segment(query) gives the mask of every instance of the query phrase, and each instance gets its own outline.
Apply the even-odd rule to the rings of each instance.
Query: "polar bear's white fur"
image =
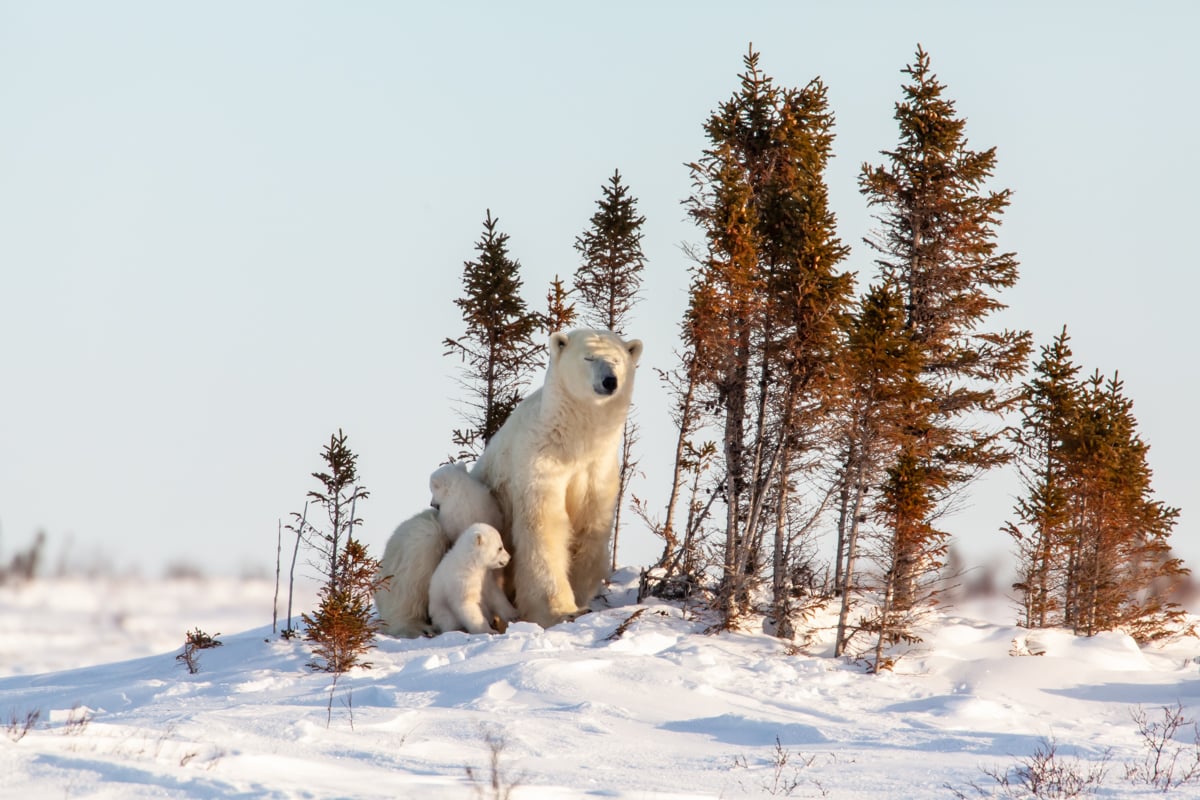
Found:
[[[513,556],[509,572],[520,617],[550,627],[586,608],[609,571],[611,532],[619,480],[618,453],[631,398],[635,369],[643,348],[639,340],[624,341],[612,332],[584,329],[552,334],[549,343],[549,365],[543,386],[523,400],[488,444],[471,473],[491,489],[505,516],[504,542]]]
[[[387,583],[375,591],[375,603],[380,619],[380,630],[388,635],[411,638],[435,633],[428,621],[428,598],[430,577],[449,547],[449,540],[437,520],[437,511],[431,508],[417,514],[400,524],[389,539],[380,562],[379,574],[388,578]]]
[[[376,592],[375,601],[381,620],[381,630],[389,635],[412,638],[437,632],[430,624],[428,611],[430,579],[452,543],[473,523],[482,522],[498,528],[502,523],[500,511],[488,488],[469,475],[463,464],[447,464],[435,471],[429,481],[432,508],[418,514],[399,525],[387,543],[380,565],[380,574],[390,578],[387,585]],[[506,599],[494,597],[503,594],[498,588],[491,596],[493,613],[508,621],[515,619],[515,611]]]
[[[503,528],[503,518],[499,508],[488,487],[471,477],[462,461],[441,466],[430,476],[431,504],[437,511],[438,522],[452,542],[473,523],[485,523],[497,529]]]
[[[487,523],[477,523],[468,527],[442,559],[433,573],[429,587],[429,613],[433,626],[441,632],[464,630],[470,633],[492,633],[491,612],[486,601],[489,586],[498,591],[492,572],[508,565],[510,557],[503,545],[499,531]]]

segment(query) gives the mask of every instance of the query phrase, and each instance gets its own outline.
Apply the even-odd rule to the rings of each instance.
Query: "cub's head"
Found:
[[[430,475],[431,506],[436,509],[439,524],[450,539],[455,541],[471,523],[482,522],[494,527],[500,527],[502,523],[500,511],[488,488],[469,474],[463,462],[445,464]]]
[[[614,398],[628,399],[631,395],[634,373],[642,351],[642,342],[638,340],[625,341],[612,332],[599,330],[579,329],[569,332],[559,332],[552,335],[549,343],[550,369],[558,383],[572,396],[588,402],[601,403]]]
[[[463,538],[471,542],[476,562],[484,566],[488,569],[497,569],[505,567],[509,562],[510,556],[503,546],[500,534],[496,528],[485,523],[474,523],[463,532]]]

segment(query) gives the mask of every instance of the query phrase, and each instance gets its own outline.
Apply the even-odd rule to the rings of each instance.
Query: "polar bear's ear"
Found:
[[[643,344],[641,340],[633,340],[625,343],[626,349],[634,365],[638,364],[643,348]]]
[[[480,529],[476,531],[475,540],[476,548],[481,549],[485,547],[487,543],[486,541],[487,537],[484,531]]]
[[[569,336],[567,332],[560,331],[551,335],[548,347],[552,361],[556,360],[566,348],[569,343]]]

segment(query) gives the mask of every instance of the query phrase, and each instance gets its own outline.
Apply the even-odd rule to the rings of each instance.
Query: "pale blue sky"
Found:
[[[104,554],[153,574],[169,560],[188,560],[216,573],[273,564],[276,520],[301,507],[326,438],[340,426],[347,432],[372,498],[360,508],[366,542],[380,549],[396,523],[427,504],[426,477],[450,450],[456,362],[442,356],[441,339],[462,332],[456,306],[460,274],[490,206],[523,266],[527,301],[541,308],[548,281],[577,268],[573,245],[612,170],[620,167],[645,216],[646,281],[630,332],[647,342],[637,393],[646,477],[633,490],[658,506],[665,499],[671,444],[666,402],[652,369],[671,367],[687,281],[680,243],[698,240],[681,207],[706,115],[733,91],[749,41],[762,52],[762,67],[785,86],[823,77],[837,121],[836,159],[827,176],[840,230],[862,283],[875,274],[862,238],[872,224],[855,185],[858,167],[897,141],[892,106],[918,41],[959,106],[972,147],[998,146],[997,186],[1016,191],[999,238],[1023,263],[1004,323],[1033,329],[1040,346],[1066,322],[1083,368],[1120,369],[1149,443],[1159,497],[1184,509],[1175,544],[1193,566],[1200,566],[1194,329],[1198,288],[1194,237],[1199,183],[1200,12],[1194,3],[605,3],[588,10],[566,3],[0,3],[0,559],[45,528],[53,558],[68,544],[76,561]],[[982,483],[950,524],[972,561],[1010,548],[998,529],[1011,508],[1012,478],[999,475]],[[622,537],[621,561],[642,565],[659,546],[633,523]]]

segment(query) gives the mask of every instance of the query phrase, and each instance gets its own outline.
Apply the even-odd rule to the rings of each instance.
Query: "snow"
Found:
[[[1027,631],[1014,625],[1015,611],[1005,600],[971,601],[933,614],[920,646],[899,661],[896,673],[871,676],[859,664],[831,657],[830,631],[798,655],[762,632],[705,634],[709,622],[668,603],[650,603],[618,638],[610,638],[634,612],[635,572],[625,569],[592,613],[549,630],[519,622],[501,636],[454,634],[423,640],[380,639],[369,669],[357,669],[337,680],[306,668],[310,655],[303,641],[282,641],[270,633],[272,585],[259,581],[104,581],[48,579],[0,588],[0,729],[38,711],[38,722],[24,737],[0,735],[0,797],[159,798],[457,798],[492,795],[489,739],[497,743],[501,785],[516,785],[512,798],[679,798],[787,795],[842,798],[943,798],[989,782],[980,769],[1009,769],[1051,737],[1064,753],[1090,767],[1110,763],[1100,797],[1161,797],[1152,787],[1126,782],[1123,763],[1140,761],[1142,744],[1131,714],[1182,703],[1189,718],[1200,716],[1200,641],[1191,638],[1143,649],[1119,632],[1082,640],[1060,630]],[[197,675],[176,660],[187,629],[221,634],[222,647],[200,651]],[[777,754],[790,757],[777,780]],[[1200,797],[1196,784],[1174,794]]]

